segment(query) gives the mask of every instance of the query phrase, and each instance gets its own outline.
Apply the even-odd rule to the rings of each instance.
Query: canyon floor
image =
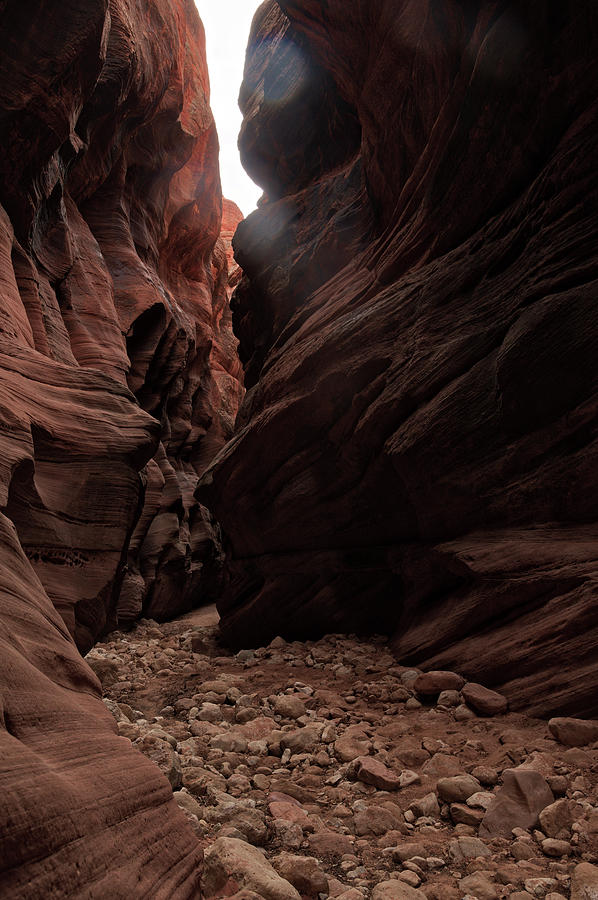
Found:
[[[160,766],[204,850],[203,896],[275,900],[328,897],[345,900],[438,900],[532,898],[587,900],[598,897],[598,740],[574,720],[560,720],[555,726],[519,713],[501,712],[500,696],[466,684],[456,673],[425,674],[397,663],[384,638],[361,640],[352,635],[330,635],[318,641],[288,643],[278,637],[267,647],[233,653],[219,643],[217,612],[212,606],[165,625],[144,619],[130,631],[113,633],[86,656],[103,683],[105,702],[115,716],[119,732]]]

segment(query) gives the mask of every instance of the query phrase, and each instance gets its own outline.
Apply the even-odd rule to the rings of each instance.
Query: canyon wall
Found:
[[[231,433],[243,387],[228,301],[239,271],[229,265],[231,236],[241,212],[226,202],[223,220],[216,132],[210,108],[204,32],[192,0],[89,0],[40,5],[29,0],[0,2],[0,310],[0,756],[0,894],[13,897],[197,897],[199,847],[159,770],[117,735],[115,722],[101,701],[100,683],[80,657],[107,626],[143,615],[163,618],[212,599],[220,578],[221,554],[217,525],[194,497],[198,476]]]
[[[226,532],[228,582],[220,605],[222,633],[236,646],[335,631],[370,631],[390,633],[401,661],[432,668],[454,668],[507,694],[512,705],[536,712],[598,713],[598,608],[597,277],[598,11],[594,3],[357,0],[349,5],[338,0],[268,0],[255,17],[241,93],[241,155],[248,171],[266,190],[266,202],[239,226],[233,245],[245,275],[233,299],[233,318],[249,389],[241,409],[236,433],[205,475],[199,495],[212,509]]]

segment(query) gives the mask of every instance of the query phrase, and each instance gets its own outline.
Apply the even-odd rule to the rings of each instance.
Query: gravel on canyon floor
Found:
[[[330,635],[317,641],[291,642],[276,637],[268,647],[231,653],[219,643],[216,612],[203,610],[167,625],[144,620],[130,631],[113,633],[86,656],[103,684],[106,705],[114,715],[119,732],[159,766],[172,785],[174,796],[204,849],[203,893],[206,898],[236,896],[240,900],[326,900],[489,900],[543,898],[547,900],[598,900],[598,723],[565,718],[546,722],[509,712],[505,698],[452,672],[424,672],[398,664],[384,638],[361,640],[352,635]]]

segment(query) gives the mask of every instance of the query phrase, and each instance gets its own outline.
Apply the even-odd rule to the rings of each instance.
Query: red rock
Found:
[[[430,696],[439,695],[442,691],[449,690],[460,690],[465,683],[465,679],[461,676],[454,672],[446,671],[432,671],[423,673],[417,677],[413,683],[413,687],[416,692],[425,696]]]
[[[598,867],[586,862],[581,862],[575,868],[572,876],[571,887],[571,900],[591,900],[592,896],[598,894]]]
[[[0,522],[0,696],[3,713],[0,725],[0,895],[30,897],[143,894],[161,899],[197,897],[200,848],[159,769],[122,739],[100,698],[99,684],[68,635],[84,653],[104,629],[142,613],[164,616],[189,608],[216,587],[220,574],[220,543],[211,517],[193,496],[199,475],[230,435],[243,387],[228,303],[230,235],[237,212],[228,205],[223,230],[216,133],[210,110],[203,30],[193,4],[181,0],[103,1],[46,7],[24,0],[0,21],[0,114],[3,142],[0,169],[0,493],[3,516]],[[176,760],[160,761],[177,784]]]
[[[598,76],[594,2],[584,0],[551,16],[539,0],[499,13],[491,0],[465,5],[442,0],[435,4],[388,0],[287,0],[263,5],[255,19],[240,101],[245,115],[240,147],[245,165],[266,191],[266,201],[239,227],[233,245],[245,275],[233,299],[235,328],[251,391],[240,410],[238,435],[212,466],[200,494],[228,534],[227,589],[219,603],[223,634],[236,646],[335,631],[385,631],[402,661],[427,669],[455,669],[506,694],[512,708],[528,707],[536,714],[598,715],[596,592],[598,464],[594,431],[597,389],[598,315],[592,283],[596,266],[598,186],[593,160],[598,157],[595,86]]]
[[[332,831],[322,830],[311,835],[308,839],[310,849],[312,853],[318,857],[323,856],[338,859],[344,855],[353,853],[353,841],[348,835],[340,834]]]
[[[383,835],[389,832],[405,832],[404,817],[400,808],[393,804],[382,806],[372,805],[363,810],[355,812],[353,818],[355,835],[359,836],[366,835]]]
[[[378,760],[372,757],[367,756],[356,759],[356,775],[358,780],[366,784],[370,784],[380,790],[391,791],[398,790],[401,785],[399,776]]]
[[[305,811],[301,806],[289,798],[289,802],[285,802],[276,800],[269,802],[269,812],[274,819],[279,819],[299,825],[305,832],[314,832],[314,825]]]
[[[471,775],[464,774],[444,778],[440,778],[437,784],[437,791],[441,799],[449,803],[459,803],[464,802],[470,797],[481,790],[481,785],[479,781]]]
[[[200,589],[212,590],[219,573],[219,544],[211,519],[193,497],[197,476],[230,436],[242,390],[228,302],[231,289],[227,260],[233,223],[241,217],[234,204],[227,204],[222,238],[216,131],[209,108],[203,30],[195,11],[180,1],[146,0],[132,12],[118,0],[110,6],[88,0],[74,17],[65,9],[58,18],[35,11],[35,21],[3,75],[0,112],[10,147],[0,161],[0,241],[3,273],[0,284],[3,313],[0,354],[9,356],[0,373],[12,395],[3,418],[17,416],[2,438],[16,447],[2,451],[15,465],[2,478],[7,490],[19,462],[34,461],[35,483],[23,468],[12,485],[9,515],[40,579],[83,651],[117,614],[124,621],[145,612],[156,617],[192,607]],[[4,17],[0,46],[11,46],[11,17]],[[160,18],[159,40],[153,40],[147,20]]]
[[[539,813],[546,807],[553,803],[554,797],[547,783],[541,774],[530,769],[518,768],[503,771],[503,785],[498,791],[495,799],[488,808],[479,828],[479,833],[481,838],[511,837],[513,828],[517,827],[527,829],[537,825]]]
[[[570,837],[571,827],[574,821],[570,803],[565,799],[560,799],[545,807],[540,813],[539,818],[540,828],[548,838],[562,838],[567,839]]]
[[[226,837],[221,837],[211,844],[205,855],[205,867],[202,877],[202,896],[208,898],[234,895],[240,889],[254,892],[266,900],[300,900],[300,895],[290,883],[278,875],[269,862],[258,849],[238,839]]]
[[[461,691],[463,698],[467,704],[479,714],[489,716],[499,715],[505,713],[508,707],[508,701],[504,696],[479,684],[469,682],[462,687]]]
[[[552,735],[561,743],[565,745],[575,747],[587,745],[598,741],[598,721],[594,721],[574,718],[558,717],[551,719],[548,724],[549,729]]]
[[[423,900],[423,896],[421,892],[406,884],[399,880],[394,879],[387,881],[381,882],[375,885],[372,891],[372,900]]]
[[[456,824],[464,824],[473,827],[478,827],[483,819],[484,813],[478,809],[473,809],[464,804],[458,803],[452,803],[450,806],[450,814],[452,821]]]
[[[271,791],[268,795],[268,803],[274,802],[287,803],[295,805],[298,807],[302,807],[300,801],[294,797],[280,791]]]
[[[280,876],[290,882],[300,893],[302,897],[315,898],[322,893],[328,894],[328,879],[319,866],[319,862],[315,858],[299,856],[287,853],[283,853],[273,860],[272,864]]]
[[[124,889],[166,899],[169,893],[182,900],[198,891],[199,844],[174,801],[171,786],[155,766],[118,735],[115,720],[101,701],[99,682],[79,654],[59,614],[54,609],[21,548],[13,524],[0,515],[0,603],[2,619],[0,638],[0,704],[2,711],[0,734],[0,894],[4,897],[46,898],[100,891],[103,896],[121,896]],[[164,886],[176,870],[176,883]]]

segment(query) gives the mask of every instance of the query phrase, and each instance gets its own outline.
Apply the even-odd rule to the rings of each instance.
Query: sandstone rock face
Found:
[[[134,618],[143,610],[155,617],[190,608],[202,590],[208,593],[218,552],[213,523],[193,497],[198,476],[231,434],[242,390],[228,299],[240,272],[234,264],[229,274],[230,240],[241,211],[227,202],[222,219],[217,136],[210,110],[202,25],[189,3],[146,0],[141,4],[91,2],[50,17],[25,3],[3,13],[0,36],[3,52],[0,112],[5,149],[0,162],[0,232],[2,320],[0,335],[2,410],[3,506],[36,573],[82,649],[88,649],[108,620]]]
[[[0,824],[0,895],[14,897],[78,896],[184,898],[198,895],[199,844],[174,802],[168,780],[121,736],[100,698],[100,684],[75,648],[86,651],[110,622],[135,618],[143,611],[157,617],[189,608],[213,591],[218,575],[219,545],[212,519],[193,497],[198,476],[230,434],[242,390],[228,298],[240,272],[228,265],[232,230],[241,213],[231,204],[222,205],[217,159],[218,143],[210,107],[203,30],[194,5],[186,0],[99,0],[47,5],[9,0],[0,12],[0,410]],[[176,787],[176,757],[160,763]],[[118,675],[102,670],[107,683]]]
[[[238,432],[206,476],[201,493],[229,536],[228,586],[220,605],[224,635],[237,644],[346,629],[389,633],[403,661],[431,669],[457,669],[471,681],[501,690],[512,706],[589,716],[598,711],[596,590],[598,586],[596,421],[598,322],[595,300],[597,178],[596,5],[588,0],[569,6],[443,0],[433,5],[409,0],[328,0],[268,0],[255,17],[241,98],[245,121],[240,141],[245,165],[266,190],[268,200],[238,228],[234,250],[246,276],[235,293],[233,316],[250,389],[241,408]]]
[[[15,527],[4,515],[0,515],[0,602],[2,613],[0,636],[0,896],[36,900],[51,897],[95,896],[120,898],[138,896],[190,898],[197,895],[201,849],[173,800],[171,786],[155,765],[134,750],[130,742],[119,737],[113,717],[100,700],[99,683],[81,657],[20,546]]]

